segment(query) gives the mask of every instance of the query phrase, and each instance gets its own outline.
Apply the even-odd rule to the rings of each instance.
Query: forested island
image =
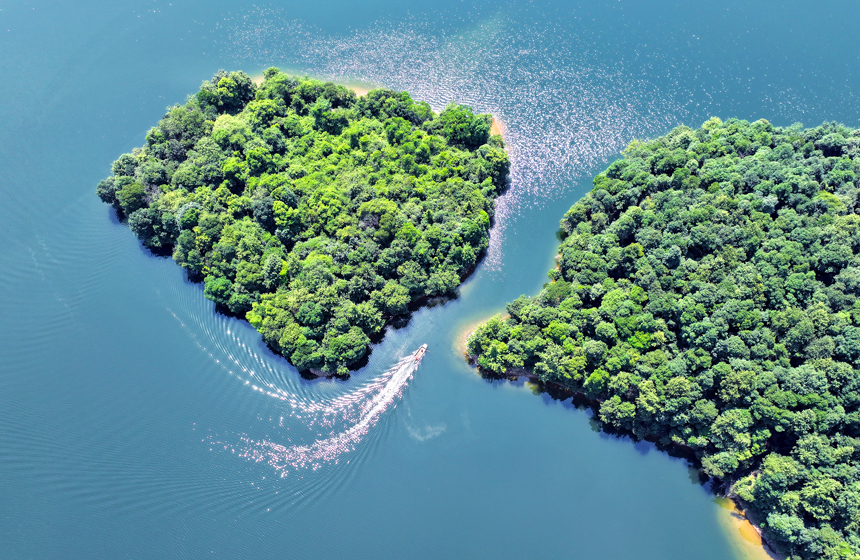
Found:
[[[468,338],[468,352],[484,372],[498,376],[526,374],[587,396],[605,430],[653,441],[696,457],[705,472],[751,512],[771,544],[793,559],[860,559],[860,264],[860,131],[829,123],[812,129],[713,118],[696,131],[683,126],[656,140],[632,143],[616,161],[594,179],[594,189],[565,213],[558,268],[549,272],[550,281],[536,297],[521,297],[507,305],[508,318],[499,316],[481,325]]]
[[[344,375],[366,355],[370,343],[392,318],[407,314],[409,307],[429,297],[451,295],[485,250],[496,197],[505,186],[510,164],[500,136],[490,134],[492,117],[453,103],[436,115],[426,103],[413,101],[407,93],[376,88],[360,98],[342,85],[292,77],[270,67],[259,87],[244,73],[220,71],[183,105],[174,106],[146,136],[146,145],[120,157],[112,165],[112,175],[97,185],[98,196],[113,205],[145,246],[158,254],[171,254],[191,279],[204,281],[204,294],[223,310],[248,319],[270,347],[290,360],[299,370]]]

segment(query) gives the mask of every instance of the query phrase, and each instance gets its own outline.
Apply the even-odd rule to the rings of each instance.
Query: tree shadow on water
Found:
[[[674,459],[683,460],[687,466],[688,476],[691,483],[702,488],[711,495],[716,495],[725,489],[719,488],[717,482],[704,472],[700,462],[691,448],[671,442],[640,438],[631,431],[616,428],[601,421],[599,415],[600,401],[591,399],[584,394],[556,384],[542,382],[532,373],[524,370],[512,375],[497,375],[477,367],[473,361],[468,360],[484,380],[496,386],[505,383],[521,386],[529,386],[533,395],[540,396],[546,405],[559,404],[571,411],[586,412],[590,429],[599,435],[601,439],[626,441],[632,443],[635,450],[644,457],[654,451],[664,452]]]

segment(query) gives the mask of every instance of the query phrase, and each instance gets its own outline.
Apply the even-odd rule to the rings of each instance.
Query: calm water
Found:
[[[719,509],[681,460],[593,431],[587,412],[533,393],[523,384],[485,382],[464,363],[456,348],[463,331],[522,293],[536,293],[553,261],[558,219],[590,186],[590,177],[632,139],[660,135],[681,121],[696,126],[712,115],[812,125],[831,119],[857,127],[860,39],[854,29],[860,5],[847,2],[832,10],[805,2],[718,3],[622,1],[474,3],[323,0],[291,3],[126,1],[54,2],[0,2],[0,190],[0,353],[0,558],[440,558],[734,558],[717,518]],[[303,381],[285,361],[271,354],[248,324],[220,316],[171,261],[149,256],[93,193],[117,155],[138,145],[169,104],[180,102],[219,67],[255,73],[272,64],[315,76],[408,89],[438,108],[455,98],[497,115],[505,123],[513,164],[511,189],[501,201],[489,256],[452,302],[417,312],[405,328],[390,330],[365,369],[345,381]],[[397,368],[398,362],[424,342],[430,352],[417,372]]]

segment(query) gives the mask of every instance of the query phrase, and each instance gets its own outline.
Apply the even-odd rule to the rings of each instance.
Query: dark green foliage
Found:
[[[407,313],[409,305],[425,297],[452,294],[486,247],[494,200],[505,184],[509,163],[500,137],[488,138],[490,115],[476,115],[468,108],[452,104],[437,118],[426,103],[415,103],[406,92],[375,90],[360,98],[343,86],[287,76],[270,68],[259,88],[242,72],[220,72],[183,106],[174,106],[146,136],[146,145],[120,157],[112,166],[113,175],[99,184],[96,193],[127,216],[130,227],[147,247],[160,252],[172,249],[174,259],[196,279],[205,279],[204,294],[229,312],[243,315],[261,332],[266,342],[298,367],[343,375],[366,354],[370,339],[394,316]]]
[[[455,104],[451,104],[441,113],[436,121],[424,126],[429,130],[437,130],[452,144],[471,148],[475,148],[486,143],[489,138],[489,133],[492,122],[490,115],[473,115],[471,111]]]
[[[495,318],[479,327],[469,338],[468,349],[482,369],[499,374],[525,366],[544,380],[581,392],[598,403],[600,420],[609,428],[692,450],[708,474],[729,483],[760,519],[769,539],[797,558],[860,558],[860,253],[860,188],[860,132],[829,123],[813,129],[772,127],[767,121],[710,120],[697,130],[681,127],[654,141],[634,143],[594,181],[594,189],[568,211],[560,225],[568,234],[561,246],[559,269],[550,273],[551,281],[536,298],[521,297],[508,305],[509,319]]]

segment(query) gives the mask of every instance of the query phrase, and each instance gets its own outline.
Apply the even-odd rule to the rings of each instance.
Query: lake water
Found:
[[[593,431],[589,413],[515,383],[484,381],[465,363],[457,347],[464,331],[522,293],[538,292],[553,262],[559,218],[590,187],[590,178],[633,138],[654,137],[683,122],[696,127],[712,115],[814,125],[829,119],[858,127],[860,4],[825,5],[806,2],[710,3],[624,0],[554,3],[539,0],[499,3],[324,0],[260,5],[247,1],[7,1],[0,4],[0,193],[0,558],[458,558],[725,559],[737,556],[719,520],[722,510],[682,460]],[[342,81],[406,89],[438,108],[455,99],[493,113],[503,121],[513,163],[511,188],[501,200],[489,254],[455,301],[418,311],[406,327],[390,330],[365,367],[347,380],[304,381],[289,364],[267,350],[249,324],[221,316],[172,261],[149,256],[93,192],[117,155],[139,145],[170,103],[181,102],[220,67],[257,73],[269,65]],[[396,363],[425,342],[430,348],[418,371],[398,370]]]

